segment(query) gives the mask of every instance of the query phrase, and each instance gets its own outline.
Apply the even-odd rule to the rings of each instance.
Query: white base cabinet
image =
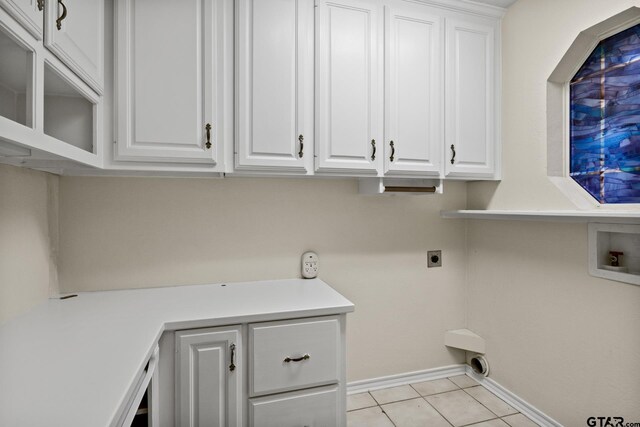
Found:
[[[139,425],[145,421],[148,427],[159,427],[159,417],[161,409],[159,402],[159,382],[158,377],[159,349],[157,346],[148,362],[146,367],[133,392],[124,405],[123,410],[117,418],[111,425],[114,427],[130,427],[133,425]],[[146,409],[146,411],[140,411],[141,408]]]
[[[196,426],[219,427],[263,426],[286,427],[313,426],[346,427],[346,385],[345,346],[346,314],[317,317],[253,323],[233,326],[184,330],[165,333],[160,342],[160,352],[164,363],[160,365],[160,399],[165,412],[160,415],[160,426]]]
[[[341,395],[339,388],[332,386],[259,398],[249,399],[249,422],[251,427],[279,427],[312,426],[336,426],[343,425],[339,411]]]
[[[249,325],[249,352],[250,356],[249,383],[249,395],[256,396],[311,387],[339,382],[340,344],[340,323],[337,317],[263,323]]]
[[[312,426],[345,426],[345,399],[344,315],[252,324],[248,325],[249,368],[250,426],[277,426],[281,427]],[[293,390],[300,390],[292,393],[282,393]],[[268,395],[265,399],[254,397]]]
[[[241,326],[233,327],[200,329],[188,331],[180,331],[176,333],[176,393],[178,426],[230,427],[242,427],[242,376],[244,369],[242,355]]]

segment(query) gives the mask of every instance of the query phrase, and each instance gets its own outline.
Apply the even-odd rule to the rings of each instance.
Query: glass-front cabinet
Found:
[[[45,61],[43,79],[43,131],[46,136],[66,143],[87,153],[93,154],[97,153],[97,131],[96,120],[99,107],[99,97],[70,76],[64,74],[62,70]]]
[[[26,127],[33,128],[33,98],[34,52],[28,45],[13,37],[5,29],[0,28],[0,73],[0,116],[7,120]]]
[[[0,3],[0,71],[0,163],[18,163],[24,165],[46,164],[54,167],[57,161],[72,162],[99,168],[102,164],[101,128],[102,120],[102,98],[77,74],[43,45],[43,37],[35,37],[33,28],[25,26],[11,14],[4,3]]]

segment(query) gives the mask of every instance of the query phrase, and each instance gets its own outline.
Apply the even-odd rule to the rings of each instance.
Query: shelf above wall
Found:
[[[457,330],[450,330],[445,332],[445,346],[464,350],[476,353],[484,354],[486,347],[485,340],[480,336],[468,329],[459,329]]]
[[[640,211],[633,212],[625,211],[594,211],[560,210],[539,211],[529,210],[455,210],[453,211],[441,211],[441,218],[464,219],[502,220],[538,221],[557,222],[571,222],[586,223],[595,222],[618,223],[640,223]]]

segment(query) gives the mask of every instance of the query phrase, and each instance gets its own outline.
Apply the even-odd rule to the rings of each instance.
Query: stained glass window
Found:
[[[570,84],[570,176],[596,199],[601,203],[640,203],[640,24],[601,41],[577,73]]]

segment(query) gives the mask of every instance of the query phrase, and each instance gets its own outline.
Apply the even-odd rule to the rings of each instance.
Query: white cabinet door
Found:
[[[231,427],[243,425],[242,412],[242,377],[243,371],[241,326],[201,329],[176,332],[176,359],[177,425],[184,427]]]
[[[224,145],[232,133],[233,50],[232,46],[233,4],[232,0],[184,0],[180,1],[156,0],[116,0],[116,25],[117,139],[116,160],[201,163],[212,164],[212,171],[222,171]]]
[[[237,88],[238,122],[236,169],[264,171],[269,170],[305,173],[313,169],[313,25],[314,7],[313,0],[239,0],[237,4],[237,42],[238,84]]]
[[[361,175],[382,172],[383,144],[381,139],[382,123],[381,81],[382,75],[381,35],[382,19],[379,1],[340,0],[336,1],[318,0],[316,12],[316,132],[317,170],[322,172],[353,173]]]
[[[419,175],[439,175],[441,165],[442,127],[442,118],[441,112],[443,108],[441,68],[444,60],[443,20],[423,6],[409,3],[398,7],[395,3],[385,7],[385,173]]]
[[[44,4],[44,0],[0,0],[0,6],[3,8],[27,30],[28,30],[30,34],[38,40],[42,40],[43,36],[43,26],[44,20],[43,16]]]
[[[446,54],[446,143],[445,172],[448,177],[492,178],[495,172],[496,134],[495,90],[496,64],[494,39],[495,35],[495,28],[485,23],[464,19],[451,19],[447,21]]]
[[[104,0],[48,0],[45,21],[45,46],[50,50],[66,65],[98,93],[102,96],[104,89]]]

